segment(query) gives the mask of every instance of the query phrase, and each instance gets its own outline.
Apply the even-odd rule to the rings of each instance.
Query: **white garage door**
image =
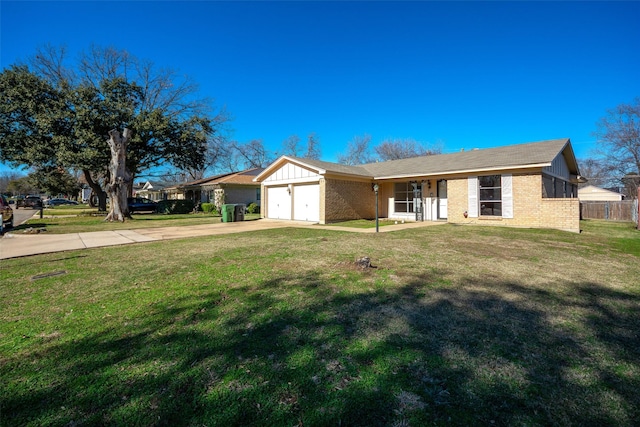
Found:
[[[319,205],[320,197],[319,184],[315,184],[311,185],[295,185],[293,188],[293,203],[294,207],[293,212],[294,220],[317,222],[319,221]]]
[[[288,191],[288,187],[267,187],[267,218],[272,219],[284,219],[291,220],[291,197]]]

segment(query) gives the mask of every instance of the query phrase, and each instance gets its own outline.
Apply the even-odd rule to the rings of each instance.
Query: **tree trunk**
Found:
[[[83,174],[87,183],[92,190],[92,194],[90,198],[91,200],[90,206],[92,206],[94,195],[98,200],[98,210],[101,212],[106,212],[106,193],[97,182],[94,181],[91,175],[91,172],[87,170],[82,170]]]
[[[123,222],[130,217],[127,202],[128,191],[131,178],[126,166],[126,153],[127,145],[131,135],[130,129],[125,128],[122,137],[118,131],[114,129],[109,132],[110,138],[108,141],[111,151],[111,160],[109,169],[110,175],[110,181],[106,187],[108,195],[110,199],[110,211],[105,220],[108,221],[118,221]]]

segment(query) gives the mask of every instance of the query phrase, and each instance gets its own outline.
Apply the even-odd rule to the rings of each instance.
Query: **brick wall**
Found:
[[[464,218],[464,212],[468,210],[468,182],[467,177],[448,180],[448,222],[462,224],[493,225],[538,228],[553,228],[575,232],[579,232],[579,199],[558,199],[542,198],[542,177],[538,174],[526,174],[518,175],[514,174],[512,183],[513,187],[513,218],[488,217]]]
[[[254,202],[258,204],[257,195],[257,187],[237,186],[233,186],[229,185],[224,187],[224,203],[229,204],[249,204]]]
[[[358,182],[327,178],[320,181],[320,193],[325,195],[321,199],[320,214],[320,223],[327,223],[345,220],[356,219],[371,219],[375,218],[375,193],[372,191],[371,182]]]
[[[556,198],[552,199],[542,199],[542,217],[547,220],[541,227],[548,228],[553,228],[580,233],[580,214],[579,216],[580,206],[579,199],[575,198],[571,198],[561,199]]]

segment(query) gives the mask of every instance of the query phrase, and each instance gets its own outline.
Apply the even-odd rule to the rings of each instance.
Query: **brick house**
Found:
[[[551,228],[579,232],[579,202],[577,197],[578,183],[586,181],[579,174],[578,165],[569,139],[558,139],[489,149],[476,150],[351,166],[315,160],[282,156],[253,179],[261,184],[263,197],[262,216],[266,218],[318,222],[322,224],[351,219],[375,219],[376,201],[375,185],[378,189],[378,217],[410,221],[444,221],[457,224],[473,224],[539,228]]]
[[[252,203],[261,204],[261,191],[260,184],[254,183],[254,179],[263,169],[259,168],[255,168],[242,171],[222,174],[189,182],[164,189],[168,199],[180,199],[193,200],[194,202],[211,203],[218,207],[225,203],[234,204],[244,204],[248,205]]]

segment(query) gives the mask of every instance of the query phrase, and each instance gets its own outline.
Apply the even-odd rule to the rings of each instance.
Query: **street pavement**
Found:
[[[55,252],[158,241],[164,240],[248,232],[270,229],[297,227],[311,227],[341,231],[364,233],[375,233],[375,228],[366,229],[335,226],[327,226],[301,221],[294,221],[262,219],[259,220],[174,227],[164,227],[127,230],[101,231],[64,234],[48,234],[44,232],[33,234],[27,234],[9,231],[0,239],[0,259],[6,259]],[[380,232],[387,232],[433,225],[444,224],[444,222],[406,222],[395,225],[380,227]]]

